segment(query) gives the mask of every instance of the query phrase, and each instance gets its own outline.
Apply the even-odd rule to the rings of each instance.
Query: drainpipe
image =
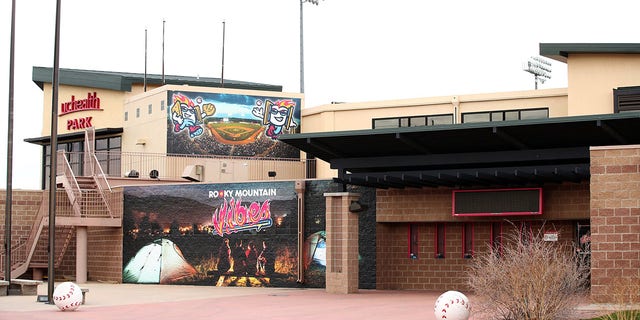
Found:
[[[458,123],[458,117],[459,105],[459,101],[458,96],[453,96],[451,100],[451,102],[453,106],[453,123],[456,124]]]
[[[295,182],[295,190],[297,195],[298,219],[298,228],[297,249],[298,261],[297,272],[298,276],[297,279],[297,283],[301,284],[304,283],[304,251],[305,240],[304,233],[305,229],[304,218],[305,220],[304,206],[305,180],[299,180]]]

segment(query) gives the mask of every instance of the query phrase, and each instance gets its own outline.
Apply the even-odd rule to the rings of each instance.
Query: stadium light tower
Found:
[[[547,80],[551,78],[551,71],[552,73],[551,63],[545,59],[541,57],[530,57],[528,61],[523,64],[523,70],[534,75],[535,89],[538,90],[538,82],[543,83]]]
[[[304,93],[304,68],[303,33],[303,4],[306,3],[310,3],[314,5],[318,5],[320,0],[300,0],[300,60],[300,93]]]

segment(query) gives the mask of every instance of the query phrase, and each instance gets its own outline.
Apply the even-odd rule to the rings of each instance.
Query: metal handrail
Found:
[[[91,154],[91,163],[93,176],[97,189],[102,201],[105,206],[110,217],[114,218],[110,204],[105,195],[105,190],[104,185],[109,192],[112,191],[109,183],[95,154]]]
[[[115,151],[94,151],[103,168],[110,167],[107,173],[108,177],[126,177],[128,172],[136,170],[141,176],[154,170],[158,171],[157,179],[166,180],[181,180],[183,171],[187,167],[191,165],[203,165],[209,173],[214,172],[219,175],[223,175],[233,181],[251,180],[249,181],[273,179],[268,172],[277,172],[277,179],[296,179],[315,178],[315,176],[309,176],[310,172],[307,167],[315,166],[315,159],[291,158],[252,157],[204,155],[160,153],[123,152]]]
[[[58,150],[58,169],[63,169],[56,172],[59,173],[62,171],[63,175],[68,182],[68,184],[64,184],[64,187],[68,194],[71,196],[72,204],[77,214],[80,215],[81,209],[79,205],[82,195],[79,185],[71,167],[65,155],[65,150]]]

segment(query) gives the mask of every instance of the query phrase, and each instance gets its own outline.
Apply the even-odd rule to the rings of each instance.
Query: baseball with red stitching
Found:
[[[471,306],[467,297],[459,291],[447,291],[439,296],[439,297],[436,301],[434,308],[434,312],[436,319],[461,320],[468,320],[471,312]]]
[[[63,282],[56,286],[52,298],[56,306],[62,311],[72,311],[77,309],[82,303],[82,292],[80,287],[76,284],[72,282]]]

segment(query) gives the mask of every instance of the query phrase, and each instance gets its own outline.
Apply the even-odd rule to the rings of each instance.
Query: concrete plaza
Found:
[[[361,320],[381,319],[426,320],[436,319],[433,312],[434,304],[441,292],[419,291],[403,291],[361,290],[355,294],[344,295],[328,293],[323,289],[259,288],[162,285],[116,284],[89,282],[81,286],[89,289],[86,298],[86,302],[75,311],[59,311],[55,305],[36,301],[38,296],[0,296],[0,319],[14,320],[29,319],[94,319],[115,319],[119,320],[136,319],[182,319],[186,320],[207,319],[346,319]],[[597,305],[586,302],[581,304],[575,314],[575,319],[586,319],[602,313],[607,306]],[[46,295],[48,288],[46,282],[38,287],[38,294]],[[472,314],[471,320],[481,320]],[[475,297],[469,294],[472,305]]]

